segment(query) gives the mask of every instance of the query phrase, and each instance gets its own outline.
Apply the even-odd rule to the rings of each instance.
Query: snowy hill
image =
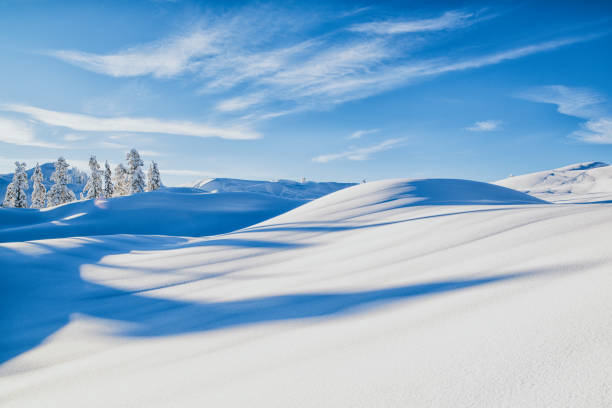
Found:
[[[607,238],[612,227],[611,204],[575,205],[551,204],[500,186],[463,180],[387,180],[354,186],[317,199],[266,221],[226,234],[199,238],[132,235],[58,238],[24,242],[16,235],[13,242],[0,243],[0,289],[0,406],[7,407],[39,406],[41,401],[53,401],[54,406],[104,407],[121,406],[326,407],[349,406],[440,407],[547,406],[598,407],[611,402],[612,296],[612,259]],[[93,230],[98,227],[82,216],[67,220]],[[166,216],[162,207],[146,216],[153,224]],[[248,207],[242,194],[222,203]],[[136,201],[117,200],[118,205],[137,205]],[[224,223],[233,223],[231,215],[218,218]]]
[[[589,202],[608,201],[612,200],[612,166],[601,162],[587,162],[529,174],[511,177],[495,182],[495,184],[521,191],[551,202]]]
[[[289,180],[265,181],[246,180],[226,178],[210,178],[198,182],[192,186],[207,192],[247,192],[267,194],[279,197],[294,199],[309,200],[315,199],[341,189],[354,185],[353,183],[319,182],[307,181],[303,183]]]
[[[78,177],[74,177],[75,172],[74,168],[68,169],[68,173],[73,182],[67,185],[75,194],[78,199],[87,181],[87,175],[81,171],[77,170],[78,174]],[[45,163],[40,165],[43,176],[43,183],[48,191],[53,184],[50,178],[55,169],[53,163]],[[12,181],[13,173],[0,175],[0,205],[4,198],[8,184]],[[35,167],[33,167],[26,171],[28,178],[29,190],[27,191],[28,201],[29,203],[31,200],[32,185],[31,178]]]
[[[106,235],[112,234],[177,235],[198,236],[218,234],[228,232],[265,220],[301,205],[305,201],[284,199],[266,195],[247,193],[231,193],[209,194],[196,189],[182,188],[164,188],[156,191],[117,198],[79,201],[43,210],[29,209],[0,209],[0,242],[42,239],[77,236]]]

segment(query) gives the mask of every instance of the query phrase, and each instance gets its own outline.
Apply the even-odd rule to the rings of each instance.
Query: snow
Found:
[[[586,162],[534,173],[506,178],[495,183],[499,185],[521,191],[545,200],[559,203],[566,202],[570,203],[612,201],[612,166],[602,162]]]
[[[304,201],[287,199],[252,193],[232,193],[208,194],[196,189],[184,188],[165,188],[156,191],[109,199],[101,199],[72,202],[61,206],[41,210],[31,209],[8,209],[0,212],[0,242],[83,236],[119,234],[145,234],[202,236],[229,232],[275,216],[301,205]]]
[[[347,187],[354,185],[354,183],[320,182],[306,181],[302,183],[290,180],[266,181],[246,180],[226,178],[210,178],[199,181],[192,186],[207,192],[251,192],[271,195],[286,198],[307,200],[311,200]]]
[[[612,400],[612,318],[610,229],[612,204],[549,204],[525,194],[493,185],[462,180],[398,180],[361,184],[331,194],[264,221],[221,235],[198,237],[120,234],[94,237],[97,226],[88,226],[90,210],[73,203],[55,209],[54,220],[81,226],[88,236],[0,243],[2,287],[0,333],[0,407],[68,406],[107,407],[148,406],[298,407],[377,406],[420,407],[608,406]],[[231,215],[216,218],[229,224],[241,209],[250,211],[243,195],[206,194],[199,205],[224,211],[231,202],[239,208]],[[108,214],[164,200],[157,192],[140,195],[151,199],[113,198],[104,203]],[[192,190],[171,198],[176,202],[195,200]],[[164,219],[165,209],[148,213],[148,220]],[[123,218],[112,216],[105,222],[123,224]],[[1,217],[18,210],[1,209]],[[217,206],[203,203],[218,198]]]

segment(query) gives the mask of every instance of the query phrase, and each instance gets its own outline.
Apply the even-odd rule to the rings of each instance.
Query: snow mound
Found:
[[[352,217],[411,206],[445,205],[505,205],[528,204],[545,204],[545,201],[511,189],[487,183],[460,179],[391,179],[360,184],[331,194],[311,202],[287,214],[281,218],[293,218],[303,216],[313,219],[335,220],[348,217]]]
[[[0,242],[18,241],[64,237],[118,234],[152,234],[180,236],[200,236],[224,233],[255,224],[301,205],[304,201],[287,199],[252,193],[231,193],[209,194],[193,188],[164,188],[158,191],[115,198],[79,201],[43,210],[0,208]]]
[[[226,178],[210,178],[196,183],[193,187],[204,191],[213,193],[224,192],[248,192],[266,194],[285,198],[305,200],[312,200],[344,188],[354,185],[354,183],[320,182],[307,181],[302,183],[290,180],[266,181],[246,180]]]
[[[602,162],[587,162],[562,167],[560,168],[511,177],[495,182],[495,184],[521,191],[551,202],[599,202],[612,200],[612,166]]]

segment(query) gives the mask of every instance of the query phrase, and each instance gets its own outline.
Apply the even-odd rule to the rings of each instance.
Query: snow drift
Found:
[[[498,181],[495,184],[521,191],[551,202],[589,202],[612,201],[612,166],[602,162],[587,162],[567,166],[552,170],[548,170],[529,174],[511,177]]]
[[[263,222],[228,234],[198,238],[130,235],[54,239],[0,243],[1,310],[0,331],[0,404],[4,407],[39,406],[50,401],[57,406],[149,406],[300,407],[347,406],[447,407],[536,406],[606,407],[612,399],[612,336],[611,258],[608,236],[612,227],[611,204],[575,205],[549,204],[506,188],[462,180],[390,180],[355,186],[323,197]]]
[[[245,180],[226,178],[210,178],[195,183],[193,187],[208,192],[248,192],[266,194],[291,199],[312,200],[344,188],[354,185],[354,183],[320,182],[307,181],[305,182],[298,182],[290,180],[266,181]]]
[[[305,201],[284,199],[265,195],[249,193],[232,193],[208,194],[196,189],[182,188],[165,188],[151,192],[109,199],[88,200],[69,203],[61,206],[41,210],[31,209],[0,209],[0,242],[56,238],[62,237],[119,234],[143,234],[200,236],[220,234],[251,225],[287,211],[301,205]]]

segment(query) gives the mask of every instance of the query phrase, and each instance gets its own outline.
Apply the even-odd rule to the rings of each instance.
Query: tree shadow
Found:
[[[0,246],[2,288],[0,294],[2,317],[0,321],[0,364],[36,347],[48,337],[69,323],[71,316],[76,313],[127,323],[117,334],[123,336],[163,336],[200,331],[207,331],[275,321],[323,317],[346,313],[362,312],[376,305],[413,298],[449,292],[530,275],[538,272],[515,273],[486,277],[446,280],[374,290],[330,293],[317,293],[270,296],[223,302],[191,302],[143,296],[143,290],[134,291],[117,289],[85,280],[80,275],[81,265],[98,264],[104,256],[124,253],[128,250],[174,249],[196,245],[178,237],[107,236],[91,238],[75,238],[70,240],[71,247],[59,247],[41,242],[26,242],[29,254],[24,254],[21,247]],[[258,248],[265,253],[272,250],[290,250],[296,246],[272,242],[235,239],[204,240],[200,245],[218,245],[245,248]]]

